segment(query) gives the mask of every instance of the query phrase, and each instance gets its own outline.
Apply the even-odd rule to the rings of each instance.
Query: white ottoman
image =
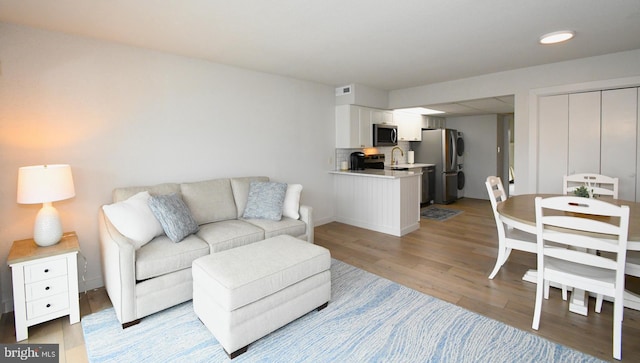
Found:
[[[192,266],[193,280],[193,305],[196,315],[213,334],[231,359],[247,351],[249,344],[287,324],[314,309],[320,310],[327,306],[331,296],[330,255],[328,249],[285,235],[281,235],[258,242],[195,259]]]

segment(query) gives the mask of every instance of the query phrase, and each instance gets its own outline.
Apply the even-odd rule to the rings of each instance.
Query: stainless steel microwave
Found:
[[[396,146],[397,144],[398,134],[397,125],[385,124],[373,124],[373,146]]]

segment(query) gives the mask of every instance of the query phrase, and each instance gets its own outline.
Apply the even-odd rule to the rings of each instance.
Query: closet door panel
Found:
[[[601,91],[578,93],[569,95],[568,128],[568,162],[567,175],[579,173],[600,173],[601,101]]]
[[[636,157],[637,121],[638,113],[637,109],[638,99],[638,93],[637,88],[627,88],[623,89],[602,91],[601,150],[601,174],[619,178],[619,199],[636,201]]]
[[[563,177],[567,172],[568,148],[568,113],[569,97],[566,95],[544,96],[539,99],[538,126],[538,144],[537,146],[538,154],[537,193],[547,193],[562,194],[562,189]]]
[[[640,171],[640,147],[637,147],[638,151],[638,155],[636,157],[636,197],[635,201],[637,202],[640,201],[640,177],[638,177],[638,171]],[[637,94],[637,105],[636,126],[638,134],[636,140],[640,140],[640,88],[636,88]]]

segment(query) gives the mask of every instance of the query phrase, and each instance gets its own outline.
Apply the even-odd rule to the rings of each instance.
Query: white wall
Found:
[[[490,115],[458,117],[447,117],[446,122],[447,128],[454,129],[458,131],[462,131],[465,144],[465,148],[463,169],[465,176],[465,182],[464,197],[480,199],[488,199],[485,183],[487,176],[497,174],[497,123],[498,118],[496,114]]]
[[[49,163],[69,163],[72,167],[76,189],[76,198],[54,203],[61,215],[64,229],[78,231],[82,253],[87,259],[86,288],[102,286],[97,224],[97,212],[100,205],[110,202],[113,187],[199,180],[222,177],[265,175],[277,180],[304,184],[302,202],[313,207],[316,222],[323,223],[333,219],[332,178],[326,171],[334,167],[335,147],[334,112],[335,98],[334,87],[276,76],[138,48],[0,23],[0,246],[0,264],[3,311],[11,307],[11,279],[6,260],[12,241],[31,237],[34,218],[40,205],[16,205],[17,170],[20,166]]]
[[[515,118],[514,122],[515,154],[514,168],[517,174],[515,188],[515,194],[531,193],[535,192],[535,176],[531,175],[535,170],[535,148],[536,140],[535,123],[530,120],[529,108],[530,104],[529,94],[531,90],[564,85],[636,76],[640,75],[640,49],[637,50],[611,54],[502,72],[448,82],[427,85],[419,87],[390,91],[389,109],[450,102],[505,95],[515,95]]]
[[[335,96],[335,104],[338,105],[352,104],[369,107],[383,109],[388,109],[389,92],[387,91],[380,90],[359,84],[351,84],[352,91],[350,94]]]

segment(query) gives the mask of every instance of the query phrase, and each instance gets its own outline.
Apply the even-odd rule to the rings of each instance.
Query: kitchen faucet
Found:
[[[400,147],[396,146],[391,150],[391,165],[395,165],[397,164],[397,160],[394,159],[394,152],[397,148],[401,153],[401,156],[404,156],[404,152]]]

